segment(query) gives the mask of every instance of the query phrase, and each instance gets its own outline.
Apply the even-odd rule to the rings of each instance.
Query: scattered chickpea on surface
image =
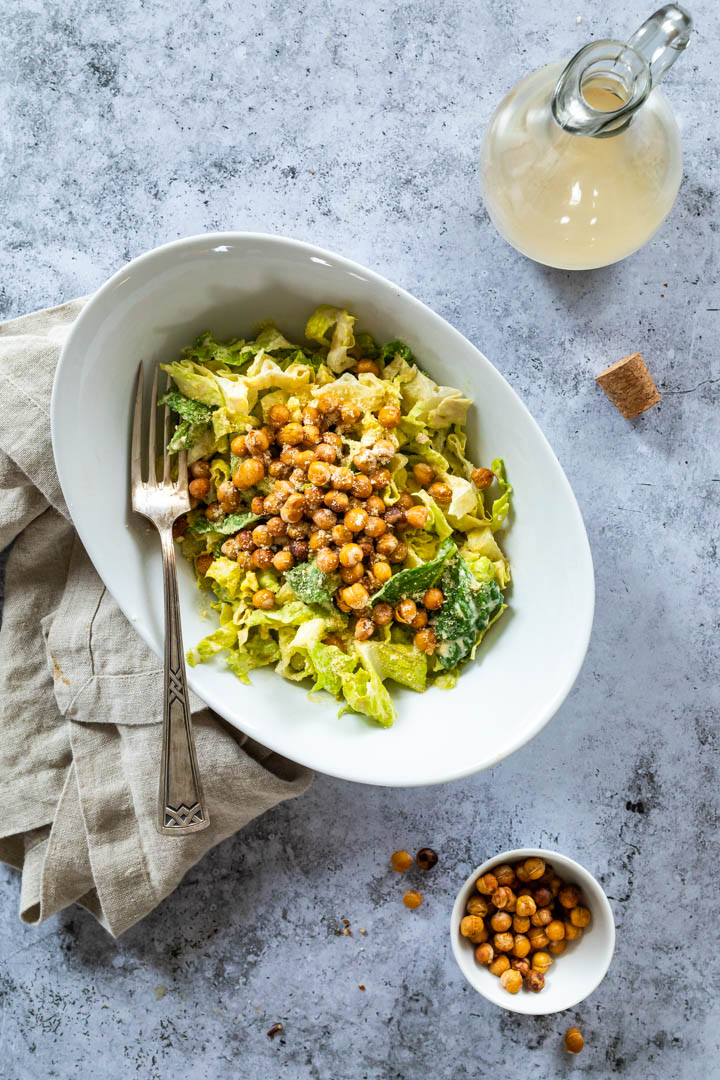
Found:
[[[412,866],[413,860],[409,852],[402,850],[397,850],[391,857],[391,863],[392,869],[398,872],[405,872]]]
[[[582,1050],[584,1046],[584,1039],[579,1029],[574,1027],[565,1032],[564,1045],[566,1052],[574,1054],[579,1054]]]
[[[403,903],[410,909],[416,909],[422,904],[423,900],[422,894],[415,890],[407,890],[403,897]]]
[[[438,863],[438,857],[436,852],[432,849],[427,847],[419,850],[416,855],[416,862],[419,868],[425,871],[432,869]]]

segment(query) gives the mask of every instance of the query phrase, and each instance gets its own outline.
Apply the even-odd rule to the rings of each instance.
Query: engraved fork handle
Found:
[[[162,548],[165,626],[163,736],[157,827],[160,832],[167,835],[179,835],[199,831],[210,825],[197,764],[183,650],[174,546],[171,526],[159,528]]]

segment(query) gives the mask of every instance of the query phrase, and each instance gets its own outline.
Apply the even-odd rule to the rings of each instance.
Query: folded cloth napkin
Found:
[[[97,575],[72,526],[55,469],[51,445],[49,411],[52,383],[60,347],[84,303],[82,299],[0,324],[0,551],[15,540],[6,565],[4,621],[0,630],[0,858],[22,871],[20,913],[24,921],[36,925],[75,901],[90,911],[113,936],[119,935],[157,906],[210,848],[277,803],[302,794],[312,777],[306,770],[244,737],[192,696],[197,754],[210,816],[210,827],[198,833],[169,838],[156,832],[155,819],[161,750],[162,666],[131,627]]]

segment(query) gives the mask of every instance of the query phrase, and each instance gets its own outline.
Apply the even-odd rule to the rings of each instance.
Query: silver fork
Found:
[[[165,407],[163,430],[163,478],[158,483],[156,473],[156,423],[158,372],[156,367],[152,385],[148,442],[148,469],[146,482],[142,478],[142,433],[143,367],[141,363],[138,372],[131,447],[131,485],[133,510],[145,516],[155,524],[161,539],[164,592],[164,698],[162,756],[159,792],[157,826],[159,832],[168,835],[179,835],[199,831],[209,826],[209,818],[203,794],[196,756],[183,650],[172,526],[176,518],[190,509],[186,452],[179,453],[177,482],[171,481],[170,456],[167,450],[170,424],[170,409]]]

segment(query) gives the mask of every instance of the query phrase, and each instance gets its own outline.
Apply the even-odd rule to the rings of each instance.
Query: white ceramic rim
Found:
[[[326,775],[379,786],[408,787],[427,786],[464,778],[491,767],[518,750],[538,734],[560,708],[575,683],[586,655],[593,624],[595,597],[592,557],[582,516],[568,479],[545,435],[515,390],[478,348],[435,311],[383,276],[330,250],[277,234],[232,231],[198,234],[174,240],[142,254],[123,266],[96,291],[73,325],[61,351],[54,379],[50,412],[51,436],[59,480],[73,521],[73,505],[63,468],[58,461],[56,450],[60,420],[58,414],[58,387],[75,334],[81,332],[93,316],[91,301],[105,298],[135,269],[189,245],[216,246],[225,244],[258,242],[293,248],[310,258],[331,259],[338,268],[349,274],[358,274],[384,288],[392,290],[410,306],[436,319],[450,339],[470,346],[481,362],[486,380],[499,380],[515,398],[518,406],[556,464],[583,542],[581,556],[588,564],[589,591],[586,620],[579,636],[580,648],[560,688],[537,714],[535,721],[512,746],[478,764],[473,762],[449,775],[431,774],[406,780],[398,779],[388,785],[367,774],[349,776],[324,770]],[[242,726],[228,715],[227,706],[221,696],[199,688],[192,669],[187,671],[189,687],[211,708],[239,730],[280,754],[286,753],[274,739],[244,716]],[[162,658],[162,642],[155,643],[143,627],[133,622],[132,614],[120,595],[112,594],[125,615],[153,652]],[[88,533],[76,525],[79,536],[93,564],[97,570],[99,546]],[[294,761],[311,768],[317,768],[310,757],[293,752]]]
[[[522,848],[502,852],[487,860],[471,872],[458,892],[450,917],[450,934],[452,951],[460,971],[475,991],[496,1007],[522,1015],[548,1015],[573,1008],[586,999],[596,990],[607,974],[614,954],[616,936],[613,912],[607,896],[594,875],[574,859],[560,852],[539,848]],[[597,906],[603,909],[609,922],[610,929],[605,948],[605,960],[598,967],[596,976],[587,990],[561,1008],[543,1006],[542,994],[526,994],[521,999],[524,1003],[538,1006],[531,1009],[518,1007],[517,995],[506,993],[507,1003],[502,1003],[487,995],[482,988],[470,979],[465,969],[459,930],[459,925],[470,895],[475,892],[475,884],[479,876],[490,871],[493,867],[506,862],[510,863],[530,857],[540,857],[553,865],[559,861],[566,865],[559,868],[564,872],[566,867],[576,877],[576,882],[583,891],[590,908]]]

